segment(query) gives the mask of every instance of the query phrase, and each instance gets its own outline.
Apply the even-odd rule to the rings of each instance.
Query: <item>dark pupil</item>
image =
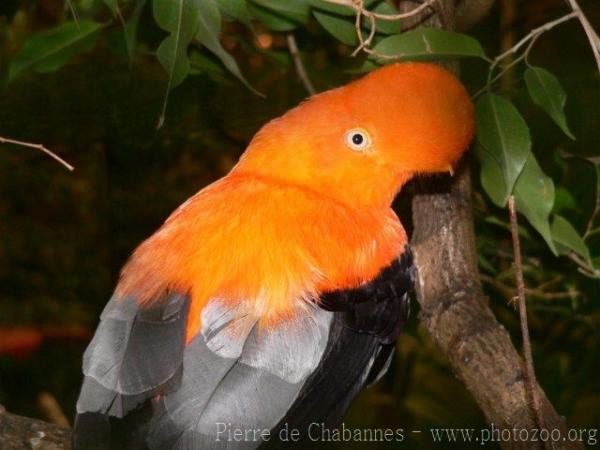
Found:
[[[360,134],[354,134],[352,137],[352,142],[356,145],[360,145],[363,143],[364,139],[364,137]]]

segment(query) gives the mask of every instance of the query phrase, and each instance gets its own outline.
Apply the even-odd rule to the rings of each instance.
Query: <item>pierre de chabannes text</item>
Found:
[[[306,438],[315,442],[403,442],[408,434],[424,434],[434,442],[474,442],[484,445],[494,442],[541,442],[578,441],[593,445],[597,444],[598,429],[570,429],[565,436],[557,429],[499,429],[492,423],[489,428],[478,429],[472,428],[433,428],[424,433],[422,430],[406,430],[402,428],[350,428],[343,423],[337,428],[329,428],[323,423],[316,422],[309,424],[305,430],[292,427],[285,423],[278,431],[274,432],[265,428],[245,428],[237,427],[229,423],[220,422],[216,424],[217,431],[215,441],[220,442],[261,442],[276,439],[282,442],[297,442]]]

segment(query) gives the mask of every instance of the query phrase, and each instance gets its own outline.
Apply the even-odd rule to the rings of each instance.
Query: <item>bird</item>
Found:
[[[415,176],[452,171],[474,137],[474,110],[468,93],[462,83],[446,69],[432,63],[404,62],[385,65],[346,85],[314,95],[258,130],[232,171],[188,199],[168,217],[164,224],[135,250],[123,268],[115,291],[102,313],[97,329],[83,356],[83,382],[77,403],[73,442],[76,449],[218,449],[299,448],[317,432],[314,426],[337,427],[355,396],[385,373],[393,357],[394,343],[408,317],[416,274],[407,233],[391,206],[404,185]]]

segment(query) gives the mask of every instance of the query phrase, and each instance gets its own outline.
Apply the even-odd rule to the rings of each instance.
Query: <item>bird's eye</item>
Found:
[[[353,150],[358,151],[364,151],[368,149],[371,144],[371,139],[369,133],[362,129],[351,129],[346,133],[345,138],[345,142],[348,147]]]

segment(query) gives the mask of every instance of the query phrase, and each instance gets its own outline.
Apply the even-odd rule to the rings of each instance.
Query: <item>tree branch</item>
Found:
[[[471,206],[471,182],[467,164],[463,162],[454,178],[426,182],[422,181],[418,192],[413,199],[413,218],[414,230],[411,242],[418,271],[417,296],[421,307],[420,320],[436,343],[447,357],[454,372],[464,383],[488,420],[496,427],[505,430],[538,429],[538,421],[532,411],[526,383],[526,365],[515,349],[508,333],[493,315],[480,283]],[[539,401],[539,409],[542,422],[550,429],[557,429],[566,437],[567,429],[564,421],[556,412],[537,383],[531,383]],[[454,26],[454,0],[442,0],[437,14],[428,20],[428,25],[439,26],[450,29]],[[506,448],[533,448],[540,443],[515,441],[501,443]],[[583,448],[581,443],[567,440],[553,443],[557,449]]]
[[[15,415],[7,413],[2,405],[0,405],[0,448],[3,450],[22,450],[26,449],[45,450],[71,450],[71,433],[69,429],[42,421]]]
[[[295,65],[296,71],[306,89],[310,95],[314,95],[316,91],[307,73],[302,60],[296,41],[295,37],[293,33],[288,33],[286,37],[289,50],[293,61]]]
[[[447,358],[455,374],[463,381],[489,422],[499,429],[516,430],[538,428],[536,418],[531,409],[526,380],[526,366],[516,351],[506,330],[495,318],[480,285],[471,210],[471,189],[468,168],[464,162],[454,178],[421,184],[413,200],[413,214],[414,230],[411,242],[419,275],[417,286],[418,300],[421,306],[420,320]],[[550,429],[557,429],[566,437],[567,429],[564,421],[556,412],[537,383],[532,383],[539,399],[539,411],[545,425]],[[506,448],[535,448],[538,443],[512,441],[501,443]],[[568,449],[581,448],[580,442],[555,442],[555,449]]]
[[[573,299],[579,296],[580,292],[576,290],[569,291],[555,292],[545,291],[541,285],[538,289],[525,288],[525,293],[527,296],[539,298],[545,300],[556,300]],[[500,292],[508,301],[515,298],[516,293],[514,287],[503,283],[499,281],[495,278],[489,275],[481,274],[480,277],[481,281],[490,285]]]
[[[577,15],[580,22],[588,39],[594,55],[595,59],[599,71],[600,73],[600,38],[581,9],[577,1],[578,0],[567,0],[567,2],[571,8]]]
[[[427,0],[398,14],[384,14],[371,11],[364,6],[364,0],[324,0],[326,2],[351,8],[355,10],[355,28],[357,37],[359,44],[352,54],[352,56],[356,56],[362,51],[370,55],[374,55],[383,59],[393,59],[398,56],[382,54],[372,49],[371,44],[375,36],[376,30],[376,19],[394,21],[414,18],[426,13],[434,9],[435,3],[439,0]],[[362,17],[369,19],[370,31],[368,38],[364,40],[362,29]]]
[[[48,149],[42,144],[38,144],[7,138],[0,136],[0,144],[11,144],[40,150],[45,153],[49,156],[57,161],[69,170],[71,171],[75,170],[73,166]]]
[[[514,258],[515,274],[517,289],[517,295],[521,329],[523,353],[526,366],[526,379],[528,387],[528,393],[531,397],[533,409],[538,429],[546,429],[545,422],[540,410],[540,402],[538,390],[535,388],[538,383],[535,373],[528,322],[525,292],[525,286],[521,256],[520,241],[518,227],[518,221],[514,195],[511,195],[508,200],[508,206],[510,219]]]

